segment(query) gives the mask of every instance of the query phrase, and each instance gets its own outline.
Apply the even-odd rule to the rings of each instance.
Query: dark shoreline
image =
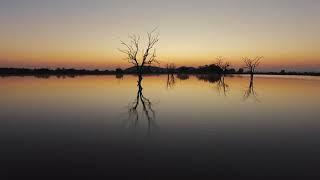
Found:
[[[113,73],[115,74],[0,74],[1,79],[2,78],[11,77],[28,77],[47,78],[53,77],[64,78],[73,78],[83,76],[116,76],[117,78],[121,78],[127,75],[137,75],[135,74],[130,73],[126,74],[117,74]],[[302,74],[304,73],[298,74],[284,74],[266,73],[257,73],[254,75],[262,75],[281,76],[307,76],[316,77],[320,76],[320,74]],[[167,73],[150,73],[146,74],[143,75],[147,76],[152,76],[167,75]],[[226,74],[226,76],[241,75],[245,75],[250,76],[250,74],[246,73],[242,73],[244,74]],[[187,73],[189,74],[183,73],[186,75],[202,75],[198,73],[197,74],[191,73]],[[176,73],[172,73],[175,75],[180,75],[182,74]],[[212,75],[221,76],[218,74],[211,74]],[[211,73],[202,73],[203,75],[208,74],[209,74]]]
[[[48,69],[36,69],[16,68],[0,68],[0,77],[15,76],[36,76],[40,77],[53,76],[60,76],[64,77],[65,76],[69,77],[87,75],[115,75],[119,76],[126,75],[134,75],[137,74],[133,71],[127,73],[126,70],[120,72],[118,71],[101,70],[69,69],[54,69],[56,70]],[[190,75],[197,74],[212,74],[221,75],[221,73],[206,71],[201,71],[197,70],[197,71],[182,72],[178,70],[173,71],[169,72],[166,69],[162,68],[153,72],[145,72],[142,74],[149,75],[174,74],[186,74]],[[290,75],[311,76],[320,76],[320,72],[256,72],[255,75]],[[246,72],[240,73],[236,72],[227,72],[226,75],[250,75]]]

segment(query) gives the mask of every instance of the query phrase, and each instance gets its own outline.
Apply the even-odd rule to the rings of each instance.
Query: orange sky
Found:
[[[197,66],[214,62],[216,56],[224,56],[237,68],[242,66],[241,57],[246,56],[265,56],[260,70],[278,70],[282,69],[307,71],[320,71],[320,23],[317,23],[320,16],[320,1],[308,0],[304,1],[286,0],[279,1],[271,0],[267,2],[260,0],[245,0],[240,2],[233,0],[201,0],[196,2],[189,0],[182,1],[178,0],[148,1],[140,0],[133,4],[130,0],[114,1],[91,1],[93,2],[71,0],[67,1],[32,0],[25,2],[14,0],[5,0],[0,2],[0,67],[62,67],[112,69],[118,67],[126,67],[130,66],[123,60],[124,56],[117,49],[121,47],[120,40],[127,40],[128,34],[134,33],[143,35],[157,26],[160,34],[160,41],[157,47],[158,60],[164,65],[170,62],[180,65]]]

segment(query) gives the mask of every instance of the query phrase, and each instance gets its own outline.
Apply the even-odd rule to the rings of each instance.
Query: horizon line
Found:
[[[64,67],[6,67],[0,66],[0,69],[26,69],[31,70],[46,69],[51,71],[60,70],[76,70],[95,71],[116,71],[116,69],[126,70],[127,69],[135,67],[135,66],[124,68],[119,67],[110,69],[106,68],[102,69],[103,68],[88,68]],[[290,68],[281,68],[279,67],[280,70],[260,70],[256,72],[259,73],[278,73],[284,70],[287,73],[320,73],[320,69],[315,71],[313,70],[290,70]],[[194,67],[196,66],[187,66],[181,65],[183,66],[178,66],[174,69],[178,69],[182,67],[195,68],[204,67],[202,66],[211,65],[213,64],[205,64],[205,65]],[[228,70],[232,69],[236,70],[243,69],[245,73],[246,72],[246,68],[242,67],[234,68],[232,67]],[[148,67],[155,67],[164,69],[168,69],[166,67],[156,66],[145,66]]]

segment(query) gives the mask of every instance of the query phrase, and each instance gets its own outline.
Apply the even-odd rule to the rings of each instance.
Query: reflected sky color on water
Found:
[[[7,165],[5,172],[12,176],[18,175],[13,171],[21,171],[20,176],[43,168],[44,173],[53,169],[64,174],[65,169],[71,168],[80,173],[92,176],[127,176],[122,171],[131,172],[132,177],[152,177],[156,173],[166,176],[172,173],[177,176],[202,175],[234,177],[245,176],[274,175],[318,176],[316,163],[320,163],[320,157],[316,152],[320,151],[319,134],[320,120],[319,104],[320,77],[284,76],[255,76],[251,84],[249,76],[229,76],[222,78],[211,75],[174,75],[144,76],[141,84],[144,103],[140,101],[135,111],[131,111],[136,102],[138,93],[137,76],[126,75],[122,76],[98,76],[58,77],[52,76],[48,78],[30,77],[0,77],[0,141],[4,147],[0,151],[0,156]],[[151,170],[145,174],[141,172]]]

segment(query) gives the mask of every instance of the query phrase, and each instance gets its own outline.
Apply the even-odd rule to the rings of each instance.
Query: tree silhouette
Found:
[[[254,58],[243,57],[242,60],[243,60],[245,64],[244,68],[248,69],[251,76],[253,76],[256,70],[256,69],[260,64],[260,63],[263,58],[263,56],[258,56]]]
[[[140,36],[138,35],[133,35],[129,36],[130,41],[127,43],[123,41],[121,41],[121,43],[124,47],[124,49],[119,49],[122,53],[126,54],[126,58],[128,62],[132,64],[136,67],[137,73],[141,75],[143,72],[143,68],[147,65],[151,66],[150,65],[154,63],[159,63],[156,59],[156,51],[155,46],[159,40],[159,35],[155,33],[156,29],[154,29],[154,30],[148,33],[147,34],[148,38],[147,39],[147,44],[145,50],[140,49]]]
[[[226,74],[228,67],[230,67],[231,63],[229,62],[225,62],[225,58],[221,56],[218,56],[216,59],[216,66],[217,66],[221,69],[223,74]]]
[[[175,72],[176,67],[174,63],[170,63],[172,64],[167,64],[167,73],[170,74],[174,74]]]

